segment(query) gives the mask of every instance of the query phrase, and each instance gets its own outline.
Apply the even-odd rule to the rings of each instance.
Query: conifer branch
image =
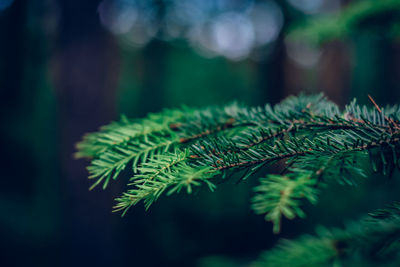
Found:
[[[185,188],[189,194],[193,187],[205,182],[212,190],[216,187],[209,179],[222,179],[229,173],[243,172],[240,181],[253,176],[265,166],[281,162],[286,164],[285,172],[281,176],[269,175],[261,179],[261,185],[255,189],[258,193],[254,201],[253,207],[257,213],[265,214],[266,219],[274,222],[274,231],[279,232],[281,217],[304,217],[305,213],[301,210],[301,199],[307,199],[316,205],[318,190],[332,182],[354,185],[358,177],[365,177],[369,169],[362,165],[369,158],[372,170],[390,174],[399,163],[398,159],[400,152],[400,109],[396,106],[381,108],[373,101],[373,107],[359,106],[354,99],[343,111],[320,94],[308,96],[302,95],[289,97],[273,107],[267,104],[263,107],[248,107],[236,104],[198,109],[185,108],[165,111],[159,114],[152,114],[143,120],[123,121],[106,126],[99,132],[86,136],[79,146],[78,156],[92,157],[92,161],[88,168],[91,179],[97,179],[91,188],[102,182],[104,189],[111,179],[116,179],[127,166],[132,166],[132,173],[130,187],[117,201],[114,210],[121,210],[124,214],[132,206],[142,201],[147,208],[164,193],[171,194]]]
[[[317,199],[317,189],[315,188],[316,180],[310,179],[310,175],[304,174],[297,176],[292,174],[284,176],[276,175],[268,175],[268,177],[260,179],[260,185],[254,188],[255,192],[259,194],[254,195],[252,207],[256,214],[265,214],[265,219],[268,221],[272,221],[274,226],[273,231],[275,233],[280,233],[280,226],[282,215],[289,219],[297,217],[303,218],[305,215],[303,211],[299,207],[299,199],[303,198],[307,198],[311,203],[315,204]]]
[[[139,174],[131,178],[132,182],[129,186],[134,187],[125,192],[121,197],[116,199],[117,203],[114,207],[114,211],[123,211],[123,216],[131,206],[143,201],[147,210],[169,187],[168,195],[177,192],[179,193],[184,187],[190,195],[193,186],[199,186],[202,182],[208,185],[210,190],[214,190],[215,186],[209,179],[216,175],[207,168],[198,168],[190,166],[186,162],[188,155],[188,150],[182,152],[177,150],[173,153],[159,154],[154,158],[143,164],[139,168]]]
[[[283,240],[274,248],[262,254],[260,258],[253,266],[258,267],[293,266],[299,267],[318,266],[398,266],[400,263],[400,205],[396,203],[386,209],[379,210],[371,214],[367,217],[357,222],[349,223],[345,229],[331,229],[319,228],[315,236],[306,235],[301,237],[294,241]]]

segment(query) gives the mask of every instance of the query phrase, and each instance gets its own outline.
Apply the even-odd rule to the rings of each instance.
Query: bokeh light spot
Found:
[[[248,55],[252,47],[255,38],[253,25],[248,18],[242,14],[234,12],[228,12],[230,13],[225,13],[216,18],[212,25],[212,37],[214,41],[215,46],[214,47],[215,51],[231,59],[236,60],[242,59]]]

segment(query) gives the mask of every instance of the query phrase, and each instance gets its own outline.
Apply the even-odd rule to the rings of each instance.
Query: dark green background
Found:
[[[111,213],[113,201],[124,189],[127,177],[123,177],[103,192],[99,187],[90,193],[85,161],[73,159],[74,145],[83,134],[119,118],[120,112],[134,118],[158,111],[165,107],[200,106],[225,103],[235,100],[251,105],[260,105],[267,102],[276,103],[289,94],[324,91],[330,98],[342,106],[355,96],[362,103],[368,103],[367,93],[372,95],[379,104],[398,103],[400,94],[400,42],[375,32],[363,31],[354,33],[345,40],[332,41],[321,46],[322,55],[317,65],[305,68],[298,65],[288,57],[284,44],[284,37],[288,26],[308,17],[289,6],[286,1],[277,1],[285,16],[284,29],[264,61],[244,60],[236,62],[220,57],[210,59],[202,57],[183,40],[168,42],[155,39],[141,49],[128,46],[100,25],[97,10],[100,0],[65,0],[43,1],[15,0],[10,6],[0,12],[0,151],[1,155],[0,204],[0,266],[244,266],[257,257],[259,252],[272,246],[278,237],[271,234],[271,225],[252,213],[249,207],[252,186],[256,184],[255,177],[236,186],[235,179],[220,185],[216,193],[210,193],[204,188],[190,196],[183,194],[162,198],[147,212],[140,206],[132,208],[125,218]],[[386,203],[398,194],[397,178],[376,177],[369,182],[361,181],[359,188],[333,187],[323,192],[319,207],[307,207],[308,220],[283,221],[282,237],[293,237],[302,232],[311,232],[316,224],[336,225]],[[342,1],[343,6],[355,1]],[[47,27],[56,25],[52,31]],[[163,1],[154,1],[155,5]]]

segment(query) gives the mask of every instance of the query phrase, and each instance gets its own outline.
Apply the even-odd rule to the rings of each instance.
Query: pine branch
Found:
[[[317,189],[315,188],[316,180],[310,179],[310,175],[304,174],[299,176],[291,175],[282,176],[278,175],[268,175],[268,177],[260,179],[260,185],[254,188],[255,192],[259,194],[254,195],[252,207],[256,214],[265,214],[265,219],[272,222],[274,224],[273,233],[280,233],[280,226],[282,215],[289,219],[292,219],[296,217],[304,218],[305,214],[299,207],[299,199],[304,198],[308,199],[311,203],[315,204],[317,200]]]
[[[78,150],[75,154],[75,158],[94,158],[99,156],[100,154],[117,147],[122,147],[137,138],[141,138],[155,133],[164,132],[168,132],[170,129],[169,124],[178,120],[184,116],[185,112],[191,112],[191,111],[179,109],[172,110],[165,110],[157,114],[150,113],[146,118],[139,120],[135,120],[131,121],[124,116],[122,116],[120,122],[114,122],[108,125],[101,127],[100,131],[84,135],[83,140],[76,145]]]
[[[159,133],[158,134],[146,135],[138,140],[132,141],[126,144],[122,147],[118,146],[112,150],[107,150],[102,153],[100,157],[93,160],[88,168],[90,174],[89,178],[92,179],[97,178],[97,181],[89,188],[92,189],[104,180],[103,187],[105,189],[111,179],[116,179],[119,175],[128,165],[130,161],[134,172],[137,172],[139,162],[146,162],[149,158],[153,158],[155,154],[168,151],[171,146],[179,142],[179,139],[173,134],[166,133],[165,134]]]
[[[93,158],[91,164],[88,168],[90,179],[97,179],[90,188],[91,190],[103,181],[103,189],[106,188],[111,179],[115,180],[130,163],[134,173],[136,173],[138,164],[146,162],[149,158],[153,158],[155,154],[163,152],[168,152],[172,146],[178,147],[183,144],[189,144],[193,141],[207,136],[216,134],[222,131],[242,126],[240,123],[236,123],[230,113],[237,113],[240,108],[236,103],[221,108],[212,107],[196,110],[185,108],[178,110],[166,110],[159,114],[150,114],[146,119],[130,122],[124,118],[121,122],[108,125],[103,127],[100,132],[93,133],[85,136],[82,142],[77,144],[78,151],[75,156]]]
[[[294,266],[298,267],[307,266],[399,266],[400,262],[400,205],[397,203],[386,209],[380,210],[370,214],[368,217],[357,222],[349,223],[345,229],[330,229],[318,228],[316,236],[305,235],[294,241],[283,240],[274,248],[262,254],[258,262],[254,264],[254,267]]]
[[[198,109],[183,108],[150,115],[146,119],[131,121],[125,120],[105,127],[99,132],[86,136],[80,146],[79,155],[89,156],[93,158],[89,167],[90,178],[97,179],[91,188],[102,182],[104,189],[111,179],[116,179],[128,166],[132,168],[131,188],[118,199],[114,210],[122,210],[124,214],[132,206],[142,201],[147,208],[164,193],[171,194],[185,188],[189,194],[193,187],[205,183],[213,190],[215,185],[209,182],[211,178],[223,178],[228,174],[242,172],[242,181],[254,175],[266,166],[280,162],[287,164],[283,176],[269,175],[261,180],[253,206],[257,213],[265,214],[266,219],[274,222],[274,230],[278,233],[281,217],[304,217],[304,213],[300,207],[303,197],[315,204],[319,188],[333,182],[354,185],[358,177],[366,176],[370,168],[365,162],[369,157],[371,169],[390,174],[399,163],[398,159],[400,152],[400,112],[397,106],[381,108],[373,101],[373,107],[359,106],[354,99],[343,111],[320,94],[310,96],[302,95],[289,97],[273,107],[267,104],[263,107],[248,107],[236,104]]]
[[[168,195],[176,192],[179,193],[184,187],[189,195],[192,191],[192,187],[201,185],[203,183],[207,184],[212,192],[216,186],[208,180],[216,175],[207,168],[198,168],[188,165],[185,161],[189,155],[188,150],[181,152],[177,150],[173,153],[160,154],[138,167],[139,174],[130,179],[134,181],[129,185],[133,187],[126,192],[121,197],[116,199],[117,203],[114,208],[114,211],[123,211],[123,216],[131,206],[143,201],[147,210],[169,187]]]

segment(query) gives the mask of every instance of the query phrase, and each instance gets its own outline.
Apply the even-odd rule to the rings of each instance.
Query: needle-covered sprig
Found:
[[[259,171],[270,165],[284,166],[283,171],[280,175],[268,175],[260,180],[261,184],[255,188],[256,194],[253,200],[253,209],[274,224],[274,232],[279,232],[282,218],[304,217],[306,213],[301,206],[305,198],[317,205],[318,193],[333,183],[355,185],[360,177],[366,177],[371,170],[389,174],[399,165],[400,147],[400,114],[398,106],[379,107],[371,97],[371,106],[361,106],[354,100],[342,110],[322,95],[308,95],[291,96],[274,106],[267,104],[262,107],[249,107],[235,103],[223,106],[208,107],[199,109],[185,108],[164,111],[158,114],[151,114],[144,119],[130,120],[125,118],[118,122],[105,126],[98,132],[86,135],[78,147],[77,156],[90,158],[89,177],[95,181],[92,188],[102,183],[104,188],[125,170],[131,177],[128,190],[116,199],[115,211],[122,211],[124,215],[129,208],[141,202],[148,208],[163,194],[169,195],[184,190],[189,193],[202,184],[206,184],[211,190],[215,190],[215,180],[223,180],[231,174],[239,173],[242,180],[257,178]]]
[[[330,229],[319,227],[315,236],[305,235],[293,241],[287,240],[281,240],[276,247],[263,253],[259,259],[252,267],[272,267],[289,266],[298,267],[321,266],[355,266],[359,267],[370,266],[400,266],[400,205],[396,203],[385,209],[379,210],[360,220],[349,223],[344,229],[340,228]]]

